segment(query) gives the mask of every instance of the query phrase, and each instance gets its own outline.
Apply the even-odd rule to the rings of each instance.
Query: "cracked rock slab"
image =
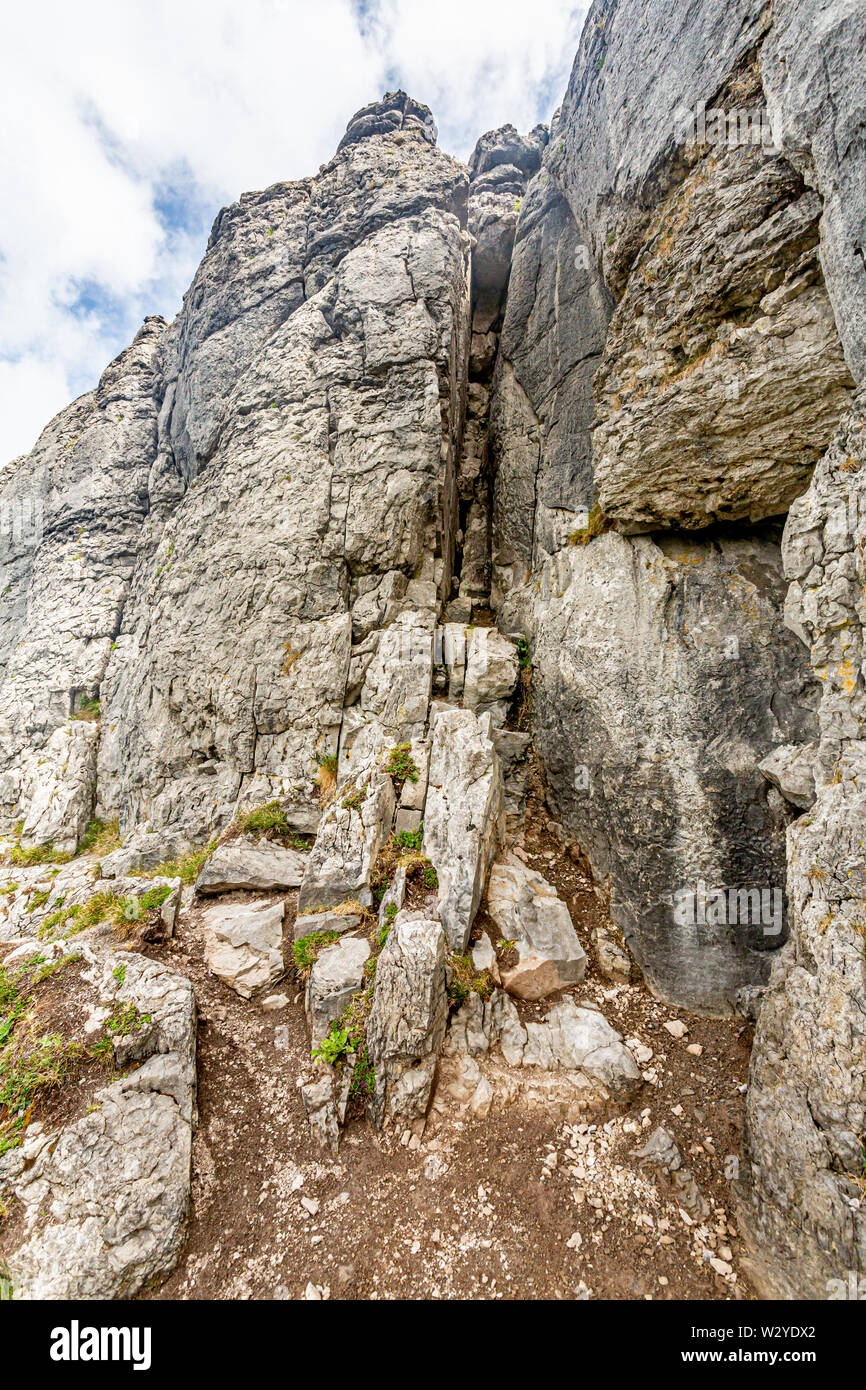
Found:
[[[280,891],[299,887],[306,867],[306,856],[297,851],[267,843],[255,844],[240,839],[217,847],[203,865],[196,882],[196,893],[203,895],[213,895],[239,890],[264,891]]]
[[[202,920],[206,961],[210,970],[244,998],[250,998],[256,991],[273,985],[285,971],[282,944],[285,904],[262,898],[253,902],[218,905],[205,909]]]

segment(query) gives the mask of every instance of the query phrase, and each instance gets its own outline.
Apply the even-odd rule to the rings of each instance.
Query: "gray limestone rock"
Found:
[[[367,1028],[367,1044],[370,1060],[376,1072],[376,1089],[370,1107],[376,1127],[391,1126],[405,1127],[422,1120],[426,1114],[439,1050],[444,1036],[447,1017],[445,982],[446,941],[441,923],[426,919],[421,912],[400,912],[394,920],[377,964],[373,1002]]]
[[[444,708],[437,713],[432,724],[429,782],[425,812],[423,851],[437,869],[439,912],[450,950],[463,954],[485,884],[488,871],[503,835],[504,802],[501,772],[491,738],[489,715],[478,719],[471,710]]]
[[[300,852],[263,841],[257,843],[240,838],[219,845],[205,861],[199,873],[195,886],[199,895],[208,896],[240,890],[261,891],[277,891],[300,887],[306,865],[306,856]]]
[[[523,999],[536,1000],[578,983],[585,974],[587,958],[575,932],[567,906],[558,896],[555,889],[538,873],[530,869],[512,854],[492,866],[487,889],[487,911],[499,928],[503,937],[514,942],[518,953],[518,964],[503,973],[503,986],[507,992]]]
[[[242,997],[248,999],[257,991],[273,985],[285,972],[282,944],[285,903],[261,898],[250,902],[221,904],[206,907],[202,914],[205,956],[209,969]]]
[[[306,990],[305,1007],[311,1035],[311,1046],[316,1047],[327,1035],[332,1023],[342,1017],[353,996],[363,984],[365,965],[370,956],[370,946],[366,938],[359,936],[345,936],[319,954],[313,966]]]
[[[114,1040],[115,1065],[129,1072],[97,1093],[93,1110],[53,1132],[34,1125],[20,1148],[9,1150],[0,1161],[0,1189],[20,1199],[24,1216],[24,1234],[18,1248],[4,1251],[16,1300],[128,1298],[172,1268],[181,1248],[189,1202],[193,1119],[195,1104],[195,1002],[191,984],[169,967],[135,954],[123,953],[123,979],[117,976],[117,954],[76,942],[102,1009],[135,1007],[146,1025]]]

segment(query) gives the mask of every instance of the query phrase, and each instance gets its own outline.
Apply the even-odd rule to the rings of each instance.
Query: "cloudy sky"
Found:
[[[29,449],[43,426],[67,401],[94,385],[106,363],[129,341],[146,313],[174,316],[202,253],[215,212],[245,190],[313,173],[330,157],[353,111],[398,85],[433,108],[444,149],[466,158],[478,134],[510,120],[522,130],[550,117],[564,92],[587,4],[556,0],[326,0],[54,0],[5,7],[0,72],[0,464]]]

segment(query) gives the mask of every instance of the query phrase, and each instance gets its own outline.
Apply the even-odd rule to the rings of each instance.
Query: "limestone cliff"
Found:
[[[216,219],[203,261],[173,323],[151,318],[97,385],[49,424],[32,453],[0,470],[0,503],[33,499],[42,533],[13,537],[0,556],[0,827],[19,856],[88,852],[88,824],[118,818],[122,847],[99,864],[106,883],[221,839],[198,893],[298,890],[293,925],[280,905],[211,909],[204,930],[213,971],[244,997],[280,978],[283,931],[329,939],[306,981],[305,1011],[317,1045],[368,990],[370,1055],[380,1083],[367,1108],[374,1125],[424,1126],[446,1027],[445,981],[467,953],[490,871],[522,823],[532,756],[563,834],[584,853],[626,948],[657,997],[700,1013],[757,1015],[740,1201],[759,1286],[780,1297],[826,1296],[827,1281],[866,1268],[861,1149],[866,1126],[863,655],[866,526],[862,496],[866,355],[866,15],[857,0],[595,0],[560,111],[524,137],[509,125],[481,137],[468,166],[440,151],[430,110],[398,91],[355,114],[334,158],[312,178],[245,195]],[[508,982],[476,1024],[541,1067],[565,1067],[625,1103],[641,1076],[621,1036],[567,1001],[531,1033],[512,1015]],[[512,978],[553,981],[542,994],[580,981],[586,957],[549,884],[507,859]],[[321,1067],[301,1080],[303,1105],[320,1143],[335,1148],[350,1099],[337,1073]],[[15,882],[0,903],[0,940],[27,942],[65,909]],[[280,861],[231,847],[246,815],[274,804],[283,833],[315,838]],[[93,1274],[93,1289],[126,1292],[171,1264],[185,1209],[175,1192],[170,1230],[113,1284]],[[33,1238],[21,1267],[37,1288],[49,1248]],[[412,851],[386,883],[381,869],[396,844]],[[67,901],[84,912],[88,893],[71,868]]]

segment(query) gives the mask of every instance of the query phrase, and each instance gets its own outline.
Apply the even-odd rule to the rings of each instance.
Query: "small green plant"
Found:
[[[146,873],[147,877],[175,878],[180,877],[184,885],[191,885],[196,881],[202,866],[205,861],[213,852],[217,844],[217,837],[213,837],[204,847],[172,860],[163,862],[155,869]]]
[[[82,700],[79,704],[73,717],[76,721],[93,722],[98,722],[100,718],[100,703],[97,698]]]
[[[125,981],[126,975],[126,965],[122,963],[115,968],[112,973],[113,977],[117,982],[119,987],[122,987]]]
[[[355,1065],[349,1091],[350,1098],[364,1102],[376,1092],[376,1075],[375,1070],[370,1060],[366,1043],[365,1041],[357,1050]]]
[[[343,1060],[350,1049],[350,1040],[348,1031],[340,1025],[338,1021],[333,1021],[329,1032],[316,1049],[311,1052],[312,1058],[323,1060],[333,1067]]]
[[[295,968],[299,974],[303,976],[309,973],[322,949],[331,944],[339,938],[339,933],[332,931],[322,931],[301,938],[292,944],[292,955]]]
[[[418,782],[420,774],[419,768],[412,757],[411,743],[405,742],[395,746],[390,752],[386,767],[386,771],[391,777],[398,795],[407,780],[414,784]]]
[[[137,901],[141,912],[146,913],[160,908],[173,891],[170,885],[162,885],[146,891]]]
[[[133,1001],[125,1004],[116,1004],[111,1014],[104,1024],[105,1033],[112,1038],[128,1037],[141,1031],[144,1026],[152,1021],[152,1014],[141,1014],[137,1006]]]
[[[27,909],[28,913],[32,913],[36,911],[47,903],[51,895],[51,889],[44,891],[34,891],[31,896],[28,902]]]
[[[68,862],[74,857],[70,854],[55,850],[52,843],[25,848],[20,845],[13,846],[10,855],[11,863],[20,867],[29,867],[40,864],[63,864]]]
[[[395,841],[400,848],[410,851],[420,851],[423,840],[423,832],[424,828],[422,822],[415,831],[401,831],[395,837]]]
[[[423,872],[424,886],[429,890],[434,890],[438,889],[438,874],[433,864],[429,860],[425,860],[423,867]]]
[[[361,806],[367,790],[368,783],[365,782],[362,787],[354,787],[342,801],[342,808],[360,811]]]
[[[121,843],[118,820],[102,821],[95,817],[88,824],[86,832],[79,846],[78,854],[97,853],[101,855],[106,855]]]
[[[521,670],[531,669],[531,659],[528,644],[525,638],[521,636],[515,639],[515,644],[517,648],[519,666]]]
[[[0,887],[0,896],[13,894],[19,889],[19,884],[16,880]]]
[[[465,955],[454,955],[449,958],[449,964],[447,993],[452,1005],[460,1006],[472,992],[476,993],[484,1000],[488,999],[494,990],[493,982],[486,972],[480,974],[475,971],[471,956]]]

